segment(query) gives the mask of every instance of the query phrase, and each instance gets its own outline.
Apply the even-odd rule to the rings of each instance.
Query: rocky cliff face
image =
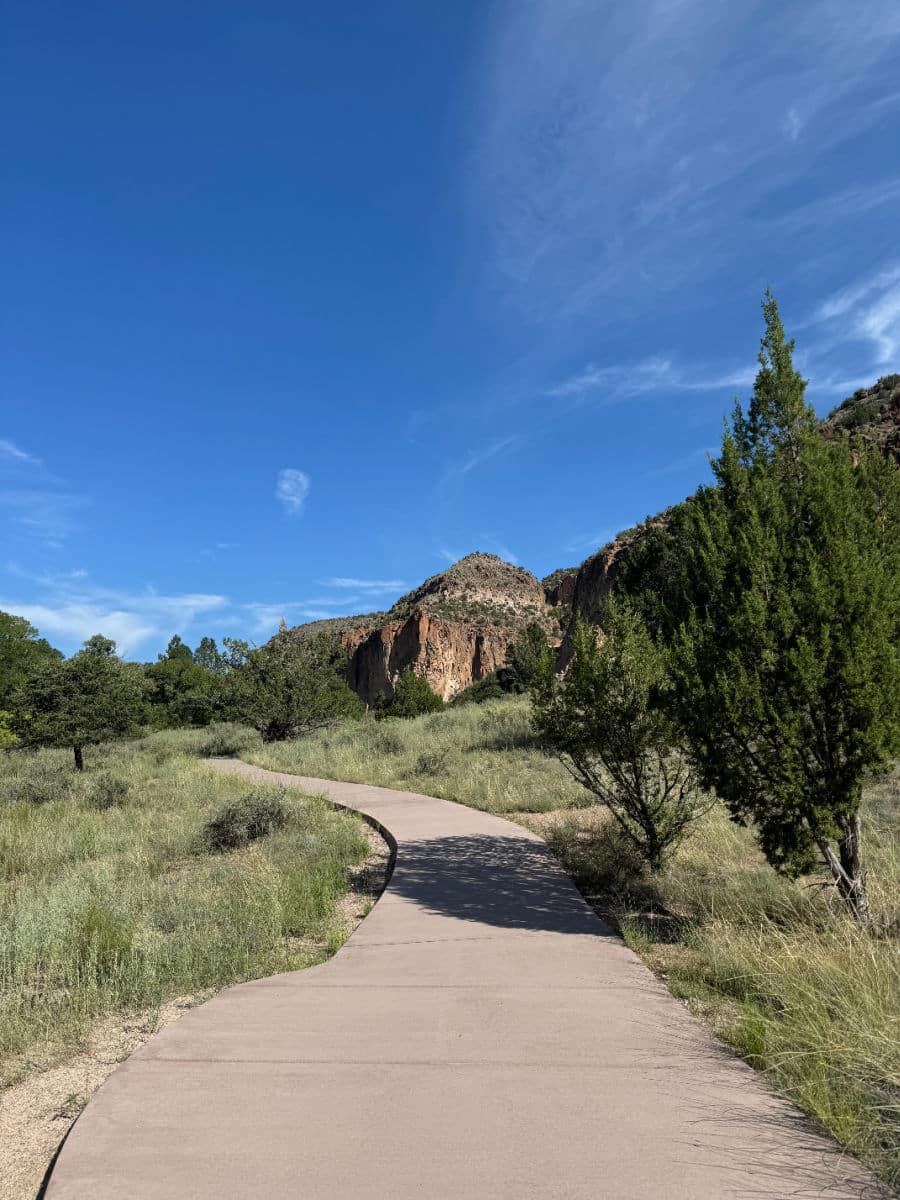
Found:
[[[549,610],[541,584],[533,575],[490,554],[471,554],[401,598],[388,612],[307,624],[291,631],[291,636],[307,638],[327,631],[338,635],[349,654],[349,682],[364,701],[371,705],[379,694],[390,695],[400,674],[409,667],[428,681],[433,690],[447,700],[504,664],[511,644],[527,624],[538,621],[558,641],[559,627]]]
[[[350,684],[367,704],[373,703],[379,694],[390,695],[400,674],[409,667],[427,680],[432,689],[446,700],[504,664],[516,631],[507,626],[495,626],[437,616],[425,609],[416,609],[407,616],[387,623],[371,631],[350,652]]]

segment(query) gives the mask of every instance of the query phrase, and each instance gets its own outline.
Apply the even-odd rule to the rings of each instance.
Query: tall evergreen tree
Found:
[[[678,714],[706,783],[719,793],[738,822],[753,824],[769,862],[791,874],[810,868],[818,850],[856,919],[865,926],[869,919],[861,846],[859,809],[863,777],[900,749],[900,471],[876,452],[851,453],[844,444],[823,440],[813,410],[805,401],[805,382],[793,366],[793,341],[787,341],[775,300],[769,292],[762,303],[766,326],[752,398],[746,415],[738,404],[713,467],[718,486],[701,489],[679,515],[678,564],[668,604]]]

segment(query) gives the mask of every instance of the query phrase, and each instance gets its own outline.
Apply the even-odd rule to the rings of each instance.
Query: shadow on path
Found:
[[[524,837],[499,837],[495,835],[444,836],[402,843],[390,890],[432,912],[495,927],[573,934],[602,934],[611,932],[588,907],[561,869],[551,851],[543,844]]]

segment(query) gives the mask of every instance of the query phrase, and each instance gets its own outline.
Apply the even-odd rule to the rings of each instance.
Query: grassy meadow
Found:
[[[585,804],[586,794],[559,763],[535,749],[527,701],[520,698],[453,707],[411,720],[365,720],[340,724],[292,741],[271,743],[242,755],[251,761],[276,770],[397,788],[434,795],[492,813],[539,813]]]
[[[367,856],[368,842],[361,820],[335,811],[325,801],[216,774],[200,756],[250,749],[257,736],[236,727],[151,734],[140,741],[86,749],[84,773],[73,771],[70,752],[0,753],[0,1087],[63,1059],[82,1045],[92,1023],[114,1012],[146,1011],[177,995],[197,997],[234,982],[318,962],[339,946],[345,934],[334,907],[347,888],[348,868]]]
[[[849,920],[822,877],[791,881],[779,877],[763,860],[750,835],[716,807],[696,826],[660,875],[648,875],[609,823],[584,804],[588,797],[559,763],[538,752],[531,738],[528,701],[513,698],[451,709],[414,720],[348,723],[295,741],[264,746],[244,753],[252,762],[300,774],[374,783],[428,793],[511,817],[544,833],[591,902],[615,921],[629,945],[727,1042],[887,1181],[900,1185],[900,770],[872,783],[865,796],[865,848],[877,935],[867,937]]]

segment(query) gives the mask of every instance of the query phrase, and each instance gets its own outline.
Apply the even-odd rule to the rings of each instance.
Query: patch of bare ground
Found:
[[[0,1092],[0,1200],[34,1200],[56,1149],[87,1102],[117,1066],[161,1030],[181,1016],[184,1012],[210,998],[212,992],[197,996],[176,998],[160,1008],[127,1014],[115,1013],[97,1022],[89,1032],[84,1050],[61,1064],[43,1070],[36,1065],[22,1081]],[[366,825],[370,851],[364,860],[349,870],[349,889],[336,906],[334,934],[327,944],[317,947],[323,956],[342,944],[371,909],[386,885],[390,861],[390,848],[378,832]]]
[[[387,843],[378,831],[371,826],[365,825],[370,852],[363,861],[349,869],[349,889],[336,906],[336,919],[343,941],[350,936],[356,927],[369,912],[388,882],[391,859],[391,852]]]
[[[58,1145],[88,1100],[120,1062],[132,1054],[155,1033],[178,1018],[206,997],[179,997],[159,1009],[127,1014],[116,1014],[99,1021],[89,1033],[85,1049],[64,1063],[30,1075],[0,1094],[0,1200],[26,1200],[36,1195],[44,1174]]]

